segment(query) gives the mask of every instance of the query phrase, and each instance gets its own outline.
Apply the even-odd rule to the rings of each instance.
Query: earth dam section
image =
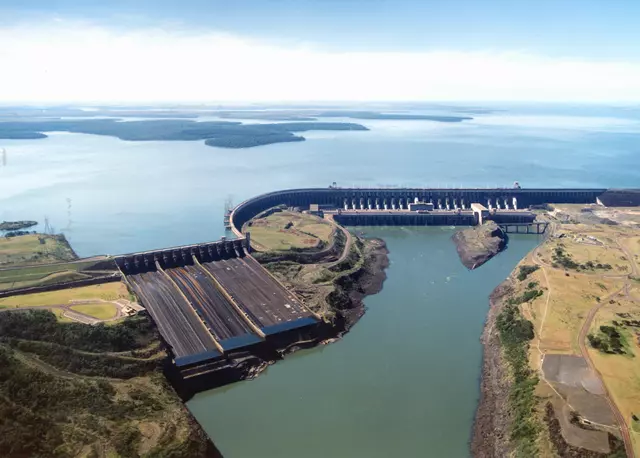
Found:
[[[468,457],[470,436],[478,400],[482,349],[479,340],[487,312],[489,294],[540,240],[536,235],[511,235],[508,249],[477,270],[469,271],[460,263],[451,237],[455,229],[447,227],[414,228],[394,227],[366,227],[351,230],[385,240],[389,249],[390,264],[382,293],[366,298],[367,314],[343,339],[335,344],[295,353],[269,369],[258,378],[196,395],[187,405],[226,458],[244,457],[315,458],[330,456],[357,458],[362,457]]]

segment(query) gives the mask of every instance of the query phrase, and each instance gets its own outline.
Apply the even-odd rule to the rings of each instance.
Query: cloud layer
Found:
[[[157,102],[276,101],[410,101],[422,100],[445,101],[539,101],[640,102],[640,62],[604,62],[564,59],[553,59],[521,53],[486,52],[466,53],[447,50],[428,50],[421,52],[328,52],[316,47],[301,45],[276,45],[216,32],[154,29],[122,30],[105,28],[78,22],[59,21],[45,24],[27,24],[0,28],[0,101],[4,103],[30,102],[43,103],[74,102],[93,103]]]

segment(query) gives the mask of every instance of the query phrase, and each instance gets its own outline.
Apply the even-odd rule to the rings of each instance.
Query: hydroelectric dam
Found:
[[[640,189],[620,190],[601,188],[522,188],[517,184],[511,188],[464,188],[456,189],[434,188],[347,188],[339,187],[294,189],[271,192],[244,201],[231,210],[228,216],[228,227],[238,236],[242,236],[243,226],[256,215],[270,208],[281,205],[307,210],[311,209],[332,213],[335,221],[344,225],[475,225],[482,221],[483,212],[499,224],[524,224],[533,222],[536,216],[528,210],[533,207],[556,203],[587,204],[598,203],[608,206],[640,206]]]
[[[556,203],[600,204],[611,206],[640,205],[640,190],[574,189],[523,189],[519,187],[484,189],[376,188],[341,188],[334,185],[327,188],[296,189],[272,192],[248,199],[229,211],[224,221],[237,237],[233,240],[222,239],[218,241],[121,255],[114,258],[125,280],[156,324],[170,354],[173,372],[183,385],[191,379],[196,386],[210,387],[245,378],[257,367],[278,359],[294,344],[319,342],[332,336],[333,328],[251,256],[249,220],[276,206],[291,207],[331,219],[341,225],[475,225],[489,219],[514,232],[541,232],[547,223],[536,221],[532,207]]]

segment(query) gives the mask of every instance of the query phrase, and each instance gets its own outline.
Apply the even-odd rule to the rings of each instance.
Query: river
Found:
[[[206,147],[202,142],[127,142],[108,137],[54,132],[44,140],[0,140],[7,153],[0,165],[0,221],[31,219],[64,232],[79,256],[122,253],[217,239],[225,233],[222,222],[226,200],[237,202],[263,192],[294,187],[341,185],[467,186],[510,186],[516,179],[524,187],[600,186],[637,187],[640,182],[640,114],[636,108],[531,106],[478,115],[472,121],[450,124],[427,121],[359,121],[371,129],[367,132],[305,132],[308,141],[237,150]],[[478,397],[481,351],[479,339],[491,290],[506,277],[518,260],[536,244],[534,237],[512,235],[509,249],[476,271],[467,272],[457,258],[449,229],[366,229],[367,234],[384,238],[389,246],[391,263],[382,293],[366,298],[367,314],[342,341],[329,346],[292,355],[253,381],[198,395],[188,406],[228,457],[458,457],[467,456],[472,420]]]
[[[450,237],[455,230],[448,228],[390,228],[365,228],[365,235],[383,238],[388,243],[390,264],[382,293],[364,299],[368,312],[343,340],[331,345],[293,354],[254,380],[196,395],[187,405],[226,457],[321,458],[330,457],[360,458],[415,457],[468,457],[470,433],[479,394],[479,376],[482,350],[479,339],[488,307],[488,295],[509,273],[517,263],[537,242],[538,236],[513,235],[508,249],[477,270],[469,271],[461,265]]]

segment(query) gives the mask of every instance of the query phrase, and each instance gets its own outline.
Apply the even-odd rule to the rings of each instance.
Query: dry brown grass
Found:
[[[247,229],[251,234],[252,241],[266,250],[273,250],[280,251],[295,248],[315,248],[322,242],[328,244],[334,229],[330,223],[313,215],[287,211],[273,213],[265,218],[255,219]]]
[[[537,289],[543,290],[544,294],[532,301],[521,306],[524,314],[533,322],[536,333],[536,339],[540,339],[539,347],[542,352],[569,354],[580,354],[578,340],[580,330],[589,310],[597,304],[597,298],[606,296],[622,286],[622,280],[580,275],[573,273],[567,273],[562,270],[544,267],[529,275],[525,281],[517,283],[516,295],[522,294],[529,282],[538,282]],[[536,356],[531,358],[532,363],[536,362],[535,367],[539,366],[539,356],[537,352],[537,340],[534,344]],[[529,255],[520,265],[533,265],[532,259]]]
[[[581,354],[578,342],[580,331],[589,312],[593,307],[602,304],[591,325],[591,331],[595,332],[602,325],[611,325],[614,320],[619,322],[623,319],[617,313],[629,313],[633,319],[640,319],[640,281],[629,280],[627,276],[632,271],[631,260],[640,260],[640,236],[637,229],[625,224],[615,225],[593,224],[587,220],[593,216],[580,214],[584,205],[568,206],[555,206],[575,220],[583,222],[575,224],[557,224],[556,235],[565,234],[564,238],[550,238],[539,248],[540,258],[551,266],[553,262],[552,254],[555,247],[562,246],[575,262],[582,264],[589,262],[612,265],[612,270],[599,269],[583,271],[566,271],[562,268],[544,267],[533,273],[523,282],[516,282],[517,294],[521,294],[530,281],[538,282],[539,287],[547,288],[543,296],[521,306],[524,315],[534,323],[536,335],[532,343],[529,358],[531,368],[539,368],[541,353]],[[622,332],[626,339],[628,347],[635,355],[609,355],[589,348],[589,355],[611,394],[612,400],[620,410],[628,425],[636,453],[640,453],[640,423],[631,421],[631,414],[640,415],[640,349],[636,332],[640,334],[640,328],[627,327]],[[623,211],[598,210],[597,217],[610,217],[623,222],[628,215]],[[542,397],[559,398],[543,379],[535,392]],[[623,293],[617,293],[630,281],[630,297],[625,297]],[[541,438],[540,450],[545,457],[549,451]],[[595,237],[602,245],[590,244],[587,236]],[[530,265],[535,263],[530,255],[520,263]],[[633,259],[629,259],[618,243],[632,254]],[[611,304],[606,298],[614,293]]]
[[[0,236],[0,267],[18,266],[30,264],[44,264],[53,262],[74,260],[75,257],[68,245],[55,236],[40,234],[30,234],[28,235],[6,238]]]
[[[633,354],[627,355],[616,355],[606,354],[592,348],[588,349],[591,358],[602,377],[615,403],[621,412],[628,426],[636,451],[640,450],[640,432],[634,431],[632,417],[633,413],[640,416],[640,348],[638,341],[640,334],[640,328],[626,326],[617,328],[626,339],[627,349]],[[612,325],[614,320],[620,322],[624,319],[640,320],[640,304],[623,296],[616,296],[611,303],[605,304],[594,317],[590,332],[596,333],[601,325]],[[631,318],[623,318],[619,314],[629,314]]]
[[[48,292],[23,295],[0,298],[0,307],[48,306],[53,305],[67,304],[73,301],[83,301],[97,299],[108,301],[114,301],[118,299],[129,299],[129,294],[127,289],[123,282],[111,282],[103,284],[61,290]]]
[[[605,231],[588,232],[583,230],[578,231],[570,230],[563,225],[563,233],[570,234],[575,237],[567,236],[561,239],[550,239],[540,250],[540,256],[543,262],[550,264],[554,264],[553,254],[556,248],[561,248],[566,252],[570,254],[573,261],[579,264],[584,264],[589,261],[595,264],[608,264],[612,266],[612,270],[598,269],[581,271],[584,273],[595,274],[607,273],[620,275],[632,272],[628,261],[624,252],[615,244],[614,239],[615,235]],[[604,244],[602,245],[596,245],[588,243],[587,235],[595,237]],[[574,227],[582,225],[571,225]],[[579,241],[582,238],[583,242]]]

